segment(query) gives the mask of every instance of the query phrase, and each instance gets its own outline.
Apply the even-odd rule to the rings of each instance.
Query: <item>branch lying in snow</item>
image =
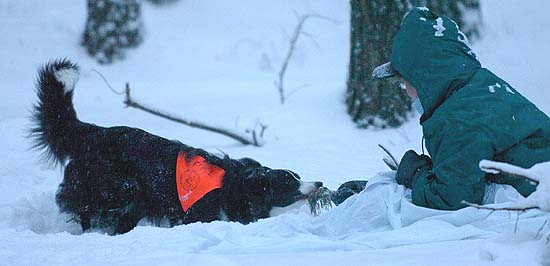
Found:
[[[474,208],[484,210],[489,210],[492,212],[491,213],[495,211],[512,211],[517,212],[517,217],[514,232],[517,232],[517,228],[519,221],[519,215],[524,212],[535,209],[540,209],[540,208],[536,206],[526,207],[496,207],[492,207],[481,205],[476,204],[465,201],[462,201],[461,203]],[[540,234],[546,225],[547,221],[545,221],[545,222],[539,230],[537,234],[537,236]],[[512,206],[515,203],[511,203]],[[548,237],[550,240],[550,235]],[[549,218],[550,220],[550,215]]]
[[[494,207],[484,206],[463,201],[462,203],[475,208],[494,211],[518,211],[518,221],[519,219],[519,214],[528,210],[537,209],[549,213],[548,218],[540,229],[538,235],[540,234],[550,219],[550,161],[537,164],[528,169],[522,168],[511,164],[486,160],[482,160],[479,164],[480,169],[485,172],[492,174],[496,174],[503,173],[527,180],[537,185],[536,190],[526,198],[515,202],[511,202],[502,207]],[[550,233],[547,237],[547,244],[550,240]],[[516,222],[516,229],[517,227],[517,221]]]
[[[260,123],[257,123],[261,126],[259,135],[257,134],[256,129],[249,129],[245,132],[251,135],[244,135],[237,132],[234,132],[228,129],[224,129],[220,127],[211,126],[204,123],[193,121],[187,119],[181,118],[171,114],[157,110],[154,108],[148,107],[143,104],[136,101],[130,96],[130,88],[129,83],[126,83],[125,96],[125,101],[126,107],[132,107],[166,119],[186,125],[195,128],[206,130],[220,134],[231,138],[236,140],[245,145],[253,145],[258,147],[263,145],[263,137],[264,131],[268,127]]]
[[[526,169],[505,163],[494,162],[486,160],[482,160],[480,163],[480,168],[485,171],[490,171],[490,173],[494,173],[496,171],[513,175],[517,177],[524,178],[536,184],[537,184],[536,190],[524,200],[517,203],[522,205],[522,207],[529,206],[536,207],[545,212],[550,212],[550,161],[537,164],[528,169]]]
[[[330,18],[315,14],[307,14],[305,15],[298,16],[298,23],[295,28],[292,36],[289,43],[289,49],[284,60],[278,75],[278,80],[274,82],[279,92],[280,100],[281,104],[283,104],[288,96],[297,91],[297,90],[285,95],[284,88],[284,78],[288,65],[296,47],[296,44],[301,34],[310,37],[312,36],[307,33],[302,31],[303,26],[306,20],[310,18],[317,18],[337,23],[338,22]]]
[[[508,204],[509,206],[498,208],[483,206],[466,202],[462,202],[465,204],[480,209],[484,209],[496,211],[500,210],[517,211],[526,211],[532,209],[539,209],[542,211],[550,213],[550,161],[537,164],[528,169],[522,168],[511,164],[486,160],[482,160],[479,164],[480,169],[491,174],[496,174],[503,173],[529,180],[537,185],[536,190],[526,198],[522,200]]]
[[[490,207],[473,203],[472,203],[465,201],[460,202],[470,207],[473,207],[479,209],[495,211],[513,211],[524,212],[528,210],[535,209],[539,209],[539,208],[535,206],[529,207]]]

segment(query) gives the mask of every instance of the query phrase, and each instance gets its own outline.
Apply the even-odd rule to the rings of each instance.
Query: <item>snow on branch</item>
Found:
[[[544,212],[550,213],[550,161],[539,163],[527,169],[506,163],[498,162],[487,160],[482,160],[479,164],[480,169],[487,173],[494,174],[504,173],[509,175],[528,180],[537,185],[536,190],[526,198],[515,202],[511,202],[502,207],[497,208],[493,207],[479,205],[463,201],[464,204],[475,208],[496,211],[502,210],[509,211],[517,211],[522,212],[533,209],[538,209]]]
[[[540,229],[536,236],[540,235],[543,230],[550,221],[550,161],[539,163],[527,169],[506,163],[498,162],[487,160],[482,160],[479,164],[480,169],[486,173],[495,174],[503,173],[531,181],[532,183],[537,185],[536,190],[526,198],[515,202],[511,202],[504,204],[499,207],[484,206],[463,201],[462,203],[474,208],[493,211],[518,211],[518,221],[519,219],[519,214],[529,210],[536,209],[548,213],[547,219]],[[546,246],[550,241],[550,233],[546,237]],[[542,256],[549,256],[549,257],[545,259],[550,259],[550,254]]]
[[[160,111],[155,108],[149,107],[133,99],[130,94],[130,88],[129,83],[126,83],[125,96],[125,101],[126,107],[132,107],[149,113],[163,118],[189,126],[195,128],[197,128],[213,132],[229,137],[245,145],[253,145],[258,147],[263,145],[263,135],[267,126],[260,123],[257,123],[256,127],[260,124],[260,129],[258,133],[255,129],[247,129],[246,132],[248,135],[218,126],[208,125],[205,123],[179,117],[175,115],[162,111]]]
[[[534,183],[539,184],[539,176],[541,177],[545,174],[541,171],[543,167],[544,168],[543,164],[538,164],[529,169],[525,169],[517,166],[506,163],[498,162],[487,160],[482,160],[479,164],[480,169],[485,172],[492,174],[498,174],[502,172],[519,178],[526,179]],[[545,170],[550,170],[550,166],[549,168]]]
[[[518,207],[522,208],[531,207],[536,207],[545,212],[550,212],[550,161],[537,164],[528,169],[522,168],[511,164],[486,160],[482,160],[479,165],[481,170],[485,171],[485,172],[494,174],[503,173],[526,179],[537,185],[536,190],[524,200],[517,202]]]

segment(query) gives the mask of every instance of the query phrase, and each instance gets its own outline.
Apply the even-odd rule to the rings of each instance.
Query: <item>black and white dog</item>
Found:
[[[39,70],[37,85],[38,102],[34,107],[33,118],[35,125],[31,133],[35,141],[35,147],[44,150],[46,157],[57,164],[66,164],[63,181],[56,192],[56,200],[61,212],[68,213],[81,224],[83,231],[98,230],[113,234],[121,234],[131,230],[144,218],[157,225],[166,224],[172,226],[200,221],[207,222],[218,220],[236,221],[245,224],[269,217],[272,210],[306,200],[308,196],[322,186],[322,182],[302,182],[297,174],[288,170],[270,169],[247,157],[239,160],[215,156],[203,150],[157,136],[136,128],[118,127],[105,128],[78,120],[72,101],[74,87],[79,77],[79,66],[67,60],[60,60],[48,63]],[[201,187],[198,183],[208,184]],[[190,195],[193,200],[188,202]]]

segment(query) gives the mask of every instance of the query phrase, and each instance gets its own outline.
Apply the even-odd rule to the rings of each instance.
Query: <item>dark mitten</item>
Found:
[[[361,192],[366,187],[367,181],[359,180],[353,180],[355,181],[350,181],[346,182],[339,187],[337,191],[332,194],[331,199],[335,205],[338,205],[345,201],[348,198],[353,195]]]
[[[414,150],[410,150],[405,153],[400,162],[397,171],[396,175],[396,179],[397,183],[406,186],[407,188],[411,188],[413,184],[412,183],[413,177],[421,170],[426,170],[431,169],[432,163],[430,157],[423,155],[418,155]]]

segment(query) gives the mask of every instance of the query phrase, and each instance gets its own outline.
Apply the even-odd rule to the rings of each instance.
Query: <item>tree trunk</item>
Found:
[[[101,63],[110,63],[116,59],[120,59],[124,57],[124,49],[137,46],[142,42],[143,26],[141,15],[141,8],[139,0],[88,0],[88,16],[83,37],[83,44],[86,48],[88,53],[95,58]]]
[[[349,71],[347,84],[346,103],[353,121],[360,127],[366,128],[371,127],[382,128],[399,126],[405,121],[411,109],[410,102],[407,95],[395,84],[391,84],[386,81],[375,81],[371,76],[372,69],[378,65],[388,61],[393,37],[398,30],[403,16],[409,8],[399,0],[385,0],[381,1],[363,0],[351,0],[351,47]]]

